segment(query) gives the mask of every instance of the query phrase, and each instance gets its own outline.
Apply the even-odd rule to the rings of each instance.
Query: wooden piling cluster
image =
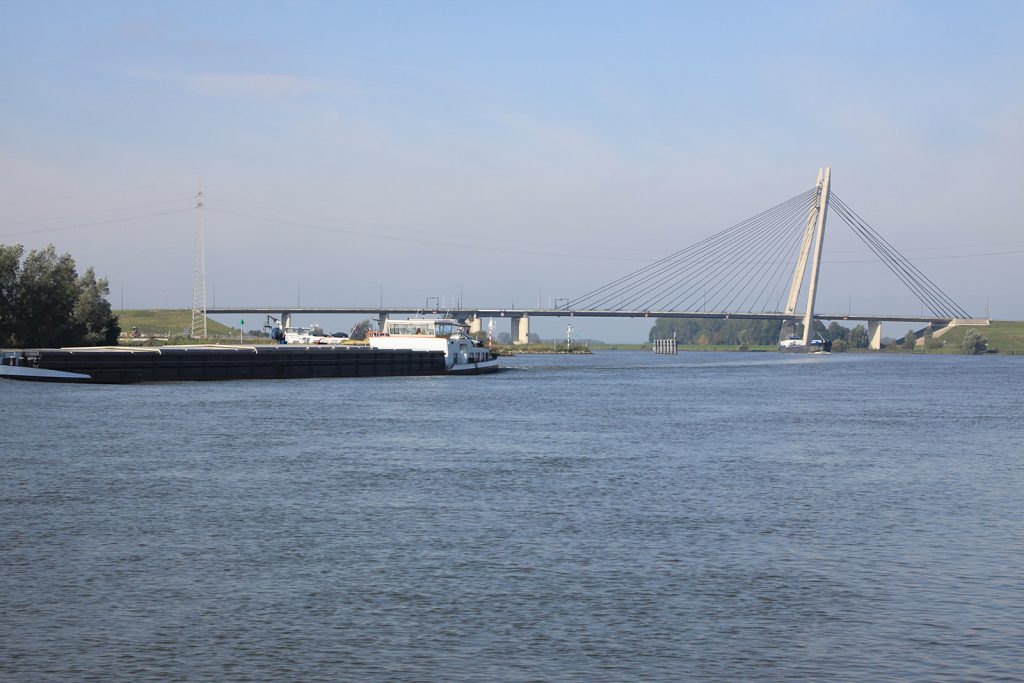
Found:
[[[676,355],[678,352],[678,344],[675,332],[671,338],[653,340],[652,345],[652,351],[657,354]]]

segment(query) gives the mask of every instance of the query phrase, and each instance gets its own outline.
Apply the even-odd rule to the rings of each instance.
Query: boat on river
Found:
[[[129,383],[255,379],[280,379],[440,375],[449,373],[444,354],[440,350],[424,351],[373,349],[366,345],[208,345],[152,347],[97,347],[13,350],[0,352],[0,379],[55,382],[125,384]]]
[[[832,342],[819,338],[810,340],[809,344],[805,344],[801,336],[795,335],[790,335],[784,340],[780,341],[779,346],[779,350],[783,352],[794,353],[831,354]]]
[[[452,374],[482,374],[495,372],[500,369],[497,355],[469,334],[468,326],[459,320],[448,318],[430,319],[386,319],[382,330],[368,333],[367,340],[371,348],[385,350],[444,351],[447,371]]]
[[[372,333],[364,343],[345,339],[339,344],[293,342],[288,344],[167,346],[150,348],[130,347],[94,347],[0,351],[0,379],[53,382],[125,384],[140,382],[197,381],[251,379],[265,379],[473,374],[496,372],[499,368],[496,354],[471,337],[465,324],[455,319],[387,320],[382,331]]]

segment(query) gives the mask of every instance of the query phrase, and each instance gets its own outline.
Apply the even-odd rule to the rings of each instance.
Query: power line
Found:
[[[394,239],[403,239],[403,234],[413,239],[419,239],[418,235],[423,234],[423,229],[409,229],[359,219],[358,226],[348,227],[329,225],[335,219],[316,217],[297,221],[292,217],[293,213],[264,207],[258,210],[287,214],[288,218],[274,218],[266,216],[254,215],[249,209],[223,208],[224,203],[216,204],[212,206],[207,206],[208,210],[218,211],[225,214],[273,223],[310,226],[315,225],[338,232],[371,237],[381,237],[379,230],[391,232]],[[493,233],[488,233],[488,242],[493,243],[505,243],[550,248],[562,248],[579,249],[579,243],[567,242],[558,242],[517,239]],[[611,245],[587,244],[585,248],[618,252],[624,251],[651,254],[663,253],[652,249],[626,245]]]
[[[69,215],[4,222],[0,223],[0,227],[6,227],[14,225],[25,225],[44,222],[68,220],[82,218],[89,216],[107,214],[123,211],[153,208],[170,204],[182,204],[182,199],[174,199],[157,202],[120,207],[111,209],[82,212]]]
[[[356,235],[372,239],[403,243],[478,251],[592,260],[634,261],[644,261],[648,260],[635,257],[590,255],[567,252],[554,252],[512,248],[496,247],[463,241],[457,242],[380,234],[357,229],[329,226],[302,221],[290,220],[286,221],[222,209],[207,207],[208,211],[281,225],[285,224],[291,227],[297,227],[335,234],[345,234]]]
[[[927,257],[918,257],[908,260],[912,262],[940,260],[961,259],[1019,254],[1024,253],[1024,250],[1011,250],[1013,251],[990,252],[975,254],[963,254]],[[823,260],[823,263],[840,264],[879,263],[878,259],[856,259],[852,260]]]
[[[41,228],[26,230],[0,233],[0,237],[9,237],[86,228],[103,226],[162,216],[180,214],[194,210],[190,208],[184,208],[167,211],[136,215],[113,219],[46,228]]]

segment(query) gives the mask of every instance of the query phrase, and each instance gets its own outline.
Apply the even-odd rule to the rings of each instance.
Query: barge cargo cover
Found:
[[[3,352],[0,362],[0,377],[21,380],[111,384],[147,382],[356,377],[437,375],[446,373],[444,353],[403,350],[383,350],[360,346],[247,346],[206,345],[202,346],[176,346],[147,349],[114,347],[91,348],[35,349]]]

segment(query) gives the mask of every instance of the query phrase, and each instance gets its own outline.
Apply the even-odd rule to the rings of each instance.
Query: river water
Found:
[[[5,681],[740,680],[874,681],[1022,680],[1024,672],[1024,358],[878,355],[786,356],[778,354],[605,352],[589,356],[528,356],[503,359],[509,370],[496,376],[265,381],[119,386],[0,383],[0,679]]]

